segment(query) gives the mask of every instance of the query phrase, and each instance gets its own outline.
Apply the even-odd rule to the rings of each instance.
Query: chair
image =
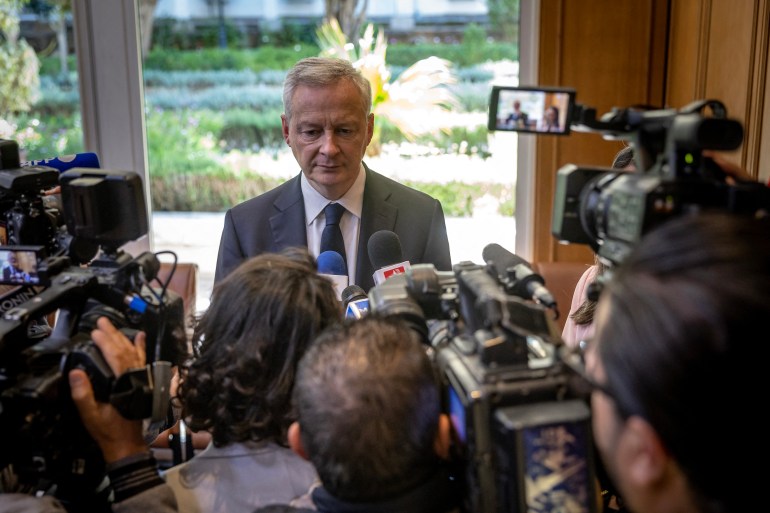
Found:
[[[168,289],[179,294],[183,301],[185,323],[185,327],[189,336],[193,327],[196,311],[196,303],[199,269],[197,263],[178,262],[168,285]],[[161,283],[165,283],[168,279],[173,267],[173,263],[161,262],[160,268],[157,274],[157,278]]]

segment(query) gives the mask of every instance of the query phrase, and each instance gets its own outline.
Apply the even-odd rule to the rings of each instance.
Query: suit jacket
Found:
[[[356,284],[368,291],[374,284],[372,275],[375,271],[368,255],[368,241],[372,234],[380,230],[394,231],[400,239],[404,259],[412,263],[433,263],[437,270],[449,271],[452,267],[450,252],[443,210],[439,201],[421,192],[408,187],[373,171],[364,164],[366,176],[357,254]],[[219,281],[247,258],[266,252],[277,252],[292,246],[307,246],[305,214],[299,174],[278,187],[229,209],[226,213],[216,267],[215,282]]]

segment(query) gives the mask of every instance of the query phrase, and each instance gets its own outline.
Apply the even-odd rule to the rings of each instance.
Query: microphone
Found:
[[[397,234],[391,231],[385,230],[381,230],[374,233],[368,241],[367,246],[369,258],[373,265],[377,270],[373,275],[373,280],[377,286],[391,276],[398,274],[403,274],[410,269],[410,265],[409,261],[404,261],[400,240]]]
[[[63,172],[75,167],[84,168],[100,168],[99,160],[96,154],[91,152],[80,153],[60,156],[38,160],[25,161],[21,163],[21,167],[44,166],[50,167]]]
[[[344,260],[340,254],[334,251],[324,251],[317,257],[317,265],[318,273],[331,281],[334,286],[338,299],[342,301],[342,290],[348,286],[348,279],[347,268]]]
[[[557,306],[554,297],[545,286],[545,281],[543,277],[533,271],[530,263],[505,249],[497,243],[491,243],[483,249],[482,256],[487,265],[491,266],[500,281],[510,293],[519,297],[532,300],[554,310]]]
[[[364,290],[360,286],[353,284],[345,288],[341,294],[341,299],[345,308],[345,318],[360,319],[369,313],[369,301],[368,296]]]

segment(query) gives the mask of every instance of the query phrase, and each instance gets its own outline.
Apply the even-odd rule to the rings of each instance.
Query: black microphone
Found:
[[[369,258],[373,265],[377,270],[373,275],[374,285],[378,285],[391,276],[397,274],[403,274],[410,269],[410,263],[404,260],[400,240],[397,234],[391,231],[385,230],[381,230],[374,233],[369,239],[367,245]]]
[[[346,287],[341,294],[341,298],[345,312],[345,317],[350,318],[359,319],[365,316],[369,310],[369,299],[364,289],[357,285],[353,284]]]
[[[529,299],[555,310],[557,306],[554,297],[546,287],[544,278],[532,270],[530,263],[495,243],[490,243],[483,249],[482,256],[487,265],[491,266],[500,282],[504,284],[507,290],[512,294],[525,299]]]

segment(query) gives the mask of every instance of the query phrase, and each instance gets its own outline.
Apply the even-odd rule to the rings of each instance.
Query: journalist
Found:
[[[767,451],[756,449],[765,437],[765,425],[750,413],[765,403],[762,375],[767,371],[762,338],[770,311],[770,217],[760,219],[721,212],[686,215],[672,219],[649,232],[616,270],[599,297],[595,320],[595,336],[585,348],[585,380],[592,387],[591,400],[595,441],[606,468],[620,494],[623,506],[636,513],[696,512],[703,513],[733,513],[756,510],[762,499],[755,494],[765,483],[764,474],[752,470]]]
[[[297,501],[285,511],[304,511],[303,507],[325,512],[355,511],[359,512],[442,513],[456,510],[459,506],[459,486],[452,482],[447,466],[451,435],[450,420],[441,411],[440,390],[433,366],[417,333],[400,320],[371,314],[365,318],[326,330],[314,343],[300,363],[294,395],[299,420],[289,428],[289,443],[296,452],[312,461],[318,471],[321,483],[311,491],[308,501]]]
[[[288,449],[287,430],[296,417],[290,401],[297,364],[317,332],[340,321],[342,314],[332,284],[316,272],[314,259],[303,248],[290,248],[279,254],[264,254],[245,262],[214,288],[210,307],[197,324],[193,338],[197,356],[181,368],[180,391],[182,414],[191,428],[210,431],[213,443],[187,463],[171,469],[164,480],[143,436],[142,422],[124,419],[112,405],[96,401],[89,377],[79,368],[70,372],[69,379],[72,397],[83,423],[103,453],[114,498],[113,511],[120,513],[185,511],[218,512],[249,511],[268,503],[289,502],[304,495],[317,479],[314,467]],[[99,319],[91,336],[116,376],[145,365],[144,334],[140,332],[133,343],[105,317]],[[49,501],[37,506],[56,507]]]
[[[231,208],[226,212],[216,266],[215,281],[219,282],[245,259],[266,252],[276,252],[288,246],[306,246],[314,257],[327,250],[339,253],[345,261],[349,282],[368,290],[374,285],[373,274],[375,270],[366,249],[370,237],[377,231],[386,230],[396,233],[400,240],[404,259],[413,263],[431,263],[441,270],[451,270],[451,259],[443,210],[439,201],[423,193],[405,186],[370,169],[362,160],[372,138],[375,120],[371,111],[372,93],[368,80],[346,60],[314,57],[300,60],[289,72],[285,80],[283,93],[284,113],[281,117],[283,135],[301,170],[296,176],[274,189]]]

